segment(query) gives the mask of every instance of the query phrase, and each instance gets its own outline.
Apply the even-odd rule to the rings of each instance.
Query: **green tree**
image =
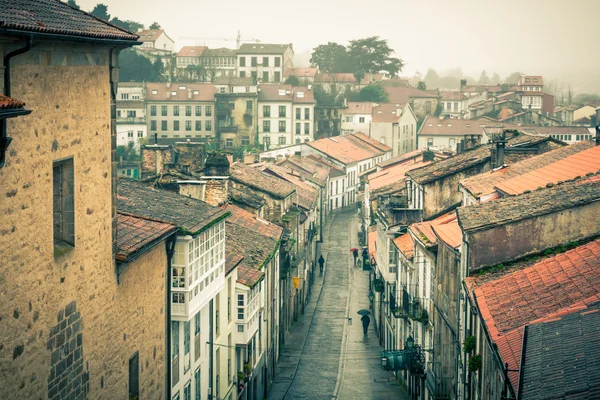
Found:
[[[324,45],[320,45],[312,50],[310,62],[312,67],[318,67],[321,72],[329,73],[350,72],[348,61],[348,55],[346,47],[337,43],[329,42]]]
[[[379,103],[388,101],[388,96],[384,89],[381,85],[368,85],[361,89],[359,99],[364,102],[375,102]]]
[[[110,21],[110,14],[108,14],[108,7],[104,4],[99,2],[91,12],[91,14],[97,17],[106,21]]]
[[[501,79],[498,73],[494,73],[492,76],[491,81],[491,83],[495,84],[499,84],[501,83]]]
[[[439,87],[440,79],[438,74],[434,69],[430,68],[427,72],[425,76],[424,81],[425,82],[427,87],[432,88],[437,88]]]
[[[298,77],[294,75],[290,75],[284,82],[286,84],[288,84],[294,86],[301,86],[301,83]]]
[[[161,29],[161,25],[158,22],[154,21],[149,27],[149,29],[153,30],[154,29]]]
[[[367,73],[374,73],[385,72],[392,77],[397,77],[398,73],[402,70],[404,63],[402,59],[393,57],[394,51],[388,45],[386,39],[381,39],[377,36],[376,36],[351,41],[347,49],[351,64],[352,72],[361,71]]]
[[[365,75],[364,71],[360,70],[361,71],[356,71],[354,72],[354,76],[356,80],[357,85],[361,86],[360,85],[361,81],[363,80]]]
[[[144,29],[144,25],[143,24],[136,21],[128,20],[124,22],[129,26],[129,31],[134,33],[141,29],[143,30]]]
[[[427,86],[425,82],[423,81],[419,81],[417,85],[417,89],[422,90],[426,90]]]
[[[79,4],[78,6],[75,0],[68,0],[67,3],[70,6],[78,10],[80,9],[80,8]]]
[[[159,60],[153,63],[145,57],[139,54],[134,49],[126,49],[121,52],[119,57],[120,71],[120,81],[124,82],[135,81],[147,81],[154,82],[162,80],[163,70],[162,62]]]
[[[486,85],[490,84],[490,80],[485,70],[483,70],[481,74],[479,79],[478,84],[482,85]]]
[[[519,72],[514,72],[505,78],[504,83],[508,84],[515,85],[518,83],[519,79],[522,74]]]

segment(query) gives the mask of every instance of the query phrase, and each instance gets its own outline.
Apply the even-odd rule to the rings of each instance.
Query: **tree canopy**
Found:
[[[75,0],[68,0],[67,3],[70,6],[78,10],[80,9],[80,8],[79,4],[78,6]]]
[[[91,14],[106,21],[110,21],[110,14],[108,14],[108,6],[102,3],[98,3],[91,12]]]
[[[162,62],[159,58],[154,62],[152,62],[132,49],[126,49],[121,52],[119,57],[120,69],[120,81],[124,82],[133,81],[141,82],[144,81],[157,82],[162,80],[163,78],[164,67]]]
[[[483,70],[478,81],[478,84],[482,85],[486,85],[490,84],[490,80],[485,70]]]
[[[161,25],[158,22],[154,21],[149,27],[149,29],[161,29]]]
[[[426,90],[427,86],[425,82],[423,81],[419,81],[417,85],[417,89],[422,90]]]
[[[388,74],[392,77],[396,77],[403,67],[404,63],[402,59],[393,57],[394,51],[388,46],[387,41],[376,36],[356,40],[352,40],[348,46],[344,46],[340,44],[332,42],[322,45],[317,46],[312,52],[310,62],[313,67],[318,66],[321,71],[328,73],[353,73],[359,82],[366,73],[379,73],[383,72]]]
[[[375,102],[379,103],[388,101],[388,96],[384,89],[381,85],[368,85],[361,89],[359,96],[360,101],[367,102]]]
[[[301,86],[301,83],[298,77],[294,75],[290,75],[285,81],[284,83],[287,84],[294,86]]]
[[[511,74],[504,80],[504,83],[509,84],[513,84],[513,85],[517,84],[521,75],[521,73],[519,72],[515,72]]]

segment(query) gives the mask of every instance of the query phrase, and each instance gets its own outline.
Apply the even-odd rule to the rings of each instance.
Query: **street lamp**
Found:
[[[381,365],[382,369],[386,370],[386,368],[388,364],[388,360],[387,356],[384,355],[381,359]]]
[[[405,348],[410,350],[414,348],[414,338],[411,336],[410,336],[406,339],[405,344]]]

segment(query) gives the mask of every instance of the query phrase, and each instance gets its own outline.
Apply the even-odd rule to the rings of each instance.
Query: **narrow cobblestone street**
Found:
[[[326,260],[323,277],[317,276],[305,312],[293,326],[278,364],[275,379],[269,395],[269,400],[293,399],[406,399],[406,395],[391,374],[380,369],[379,362],[380,347],[372,323],[366,339],[363,335],[360,317],[356,312],[362,308],[368,308],[368,273],[352,266],[350,248],[358,246],[357,232],[358,220],[356,208],[334,213],[324,232],[324,242],[322,246],[322,253]],[[348,317],[353,319],[349,325]]]

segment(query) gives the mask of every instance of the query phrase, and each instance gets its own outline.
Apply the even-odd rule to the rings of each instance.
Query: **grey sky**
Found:
[[[293,43],[296,53],[306,52],[319,44],[334,41],[345,44],[347,40],[376,35],[385,38],[407,65],[401,75],[412,75],[416,70],[424,74],[430,66],[440,71],[460,66],[465,73],[477,77],[483,68],[490,74],[497,71],[502,77],[513,71],[564,78],[595,77],[599,83],[600,47],[598,21],[600,14],[600,0],[405,0],[361,1],[307,0],[288,2],[277,0],[240,1],[178,0],[100,0],[109,7],[110,15],[138,21],[148,25],[155,20],[159,22],[179,47],[185,44],[205,44],[205,37],[234,38],[239,28],[243,39],[257,38],[263,42],[280,43]],[[83,9],[90,11],[99,0],[76,0]],[[234,47],[235,41],[225,42],[210,41],[207,45]],[[198,38],[183,41],[187,37]]]

